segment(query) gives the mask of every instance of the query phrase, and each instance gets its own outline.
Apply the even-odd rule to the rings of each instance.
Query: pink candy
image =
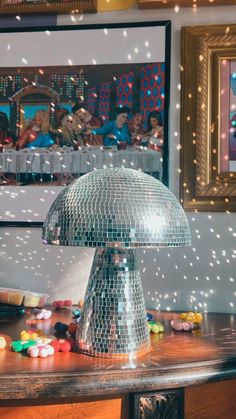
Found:
[[[39,345],[35,345],[29,348],[28,348],[27,352],[30,357],[39,357],[44,358],[51,355],[54,355],[54,349],[51,345],[47,345],[37,344]]]
[[[194,323],[186,321],[178,320],[176,319],[171,321],[171,327],[176,331],[190,331],[194,329]]]
[[[51,316],[52,315],[52,311],[44,309],[39,310],[37,309],[38,310],[34,311],[35,318],[38,320],[45,319],[43,320],[48,320]]]

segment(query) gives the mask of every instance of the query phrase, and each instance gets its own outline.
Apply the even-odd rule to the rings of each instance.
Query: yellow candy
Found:
[[[198,324],[202,324],[201,323],[203,319],[202,314],[197,312],[196,314],[195,312],[195,316],[194,323]]]
[[[30,339],[32,340],[37,339],[38,335],[38,333],[37,332],[33,332],[32,334],[31,332]]]
[[[30,334],[24,331],[22,333],[21,331],[20,338],[20,339],[26,341],[30,339]]]
[[[186,321],[194,322],[195,316],[196,315],[192,312],[188,312],[187,314],[186,312]]]
[[[156,324],[155,324],[151,326],[151,332],[155,333],[159,333],[160,331],[160,329],[158,325]]]
[[[4,337],[0,336],[0,349],[5,349],[6,345],[6,341]]]
[[[20,335],[20,339],[25,341],[31,339],[29,340],[34,340],[41,336],[43,336],[44,332],[42,330],[30,331],[26,332],[28,331],[22,330],[24,331],[21,331]]]
[[[159,327],[159,331],[160,333],[164,332],[164,327],[160,322],[156,322],[156,323]]]
[[[178,318],[181,320],[186,320],[187,314],[188,313],[182,313],[180,314],[179,314]]]
[[[150,333],[151,331],[151,327],[152,327],[150,323],[148,321],[147,326]]]
[[[179,314],[178,319],[185,321],[188,321],[196,324],[200,324],[201,323],[203,318],[202,319],[202,314],[198,312],[194,313],[195,312],[185,312],[187,313],[183,313]]]

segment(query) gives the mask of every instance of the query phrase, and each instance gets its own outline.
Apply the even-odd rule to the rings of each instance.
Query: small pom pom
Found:
[[[0,336],[0,349],[4,349],[6,346],[6,341],[4,337]]]
[[[65,300],[64,302],[64,306],[69,307],[73,306],[72,305],[72,300]]]
[[[71,346],[70,342],[66,341],[64,341],[64,342],[60,344],[60,349],[61,351],[66,353],[71,351]]]
[[[54,340],[49,344],[53,347],[54,351],[55,352],[59,352],[60,348],[60,342],[59,344],[58,340]]]
[[[47,350],[44,346],[40,346],[42,347],[39,347],[39,352],[38,356],[42,358],[44,358],[48,356],[48,354]]]
[[[78,326],[76,323],[70,323],[68,327],[69,334],[72,336],[75,336]]]
[[[55,330],[59,332],[60,333],[65,333],[68,329],[68,325],[60,322],[56,322],[54,326]]]
[[[75,340],[71,337],[69,338],[67,338],[66,341],[70,343],[71,347],[71,350],[74,349],[75,345]]]
[[[38,357],[39,353],[39,351],[38,347],[35,346],[35,347],[28,348],[27,352],[29,356],[34,358]]]

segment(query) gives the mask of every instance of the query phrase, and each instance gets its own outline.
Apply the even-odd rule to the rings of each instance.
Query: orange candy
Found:
[[[69,334],[72,336],[75,336],[78,326],[76,323],[70,323],[68,327]]]

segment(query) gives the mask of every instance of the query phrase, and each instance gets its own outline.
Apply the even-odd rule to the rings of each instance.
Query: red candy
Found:
[[[56,301],[54,301],[52,305],[54,306],[52,307],[61,308],[64,306],[64,301],[60,300]]]
[[[71,349],[71,345],[70,342],[66,341],[65,341],[61,343],[60,346],[60,350],[63,352],[70,352],[72,348]]]
[[[71,337],[65,340],[70,343],[71,347],[72,350],[75,346],[75,342],[73,338]]]
[[[59,341],[55,340],[53,340],[50,344],[54,349],[55,352],[59,352],[60,350],[60,345]]]
[[[70,307],[72,306],[72,300],[57,300],[52,303],[53,307],[57,308]]]
[[[65,300],[64,302],[64,306],[69,307],[73,306],[72,305],[72,300]]]
[[[65,352],[63,353],[69,352],[74,348],[75,344],[74,340],[71,338],[67,338],[69,339],[65,339],[53,340],[50,345],[53,347],[55,352],[60,352],[58,351]]]

